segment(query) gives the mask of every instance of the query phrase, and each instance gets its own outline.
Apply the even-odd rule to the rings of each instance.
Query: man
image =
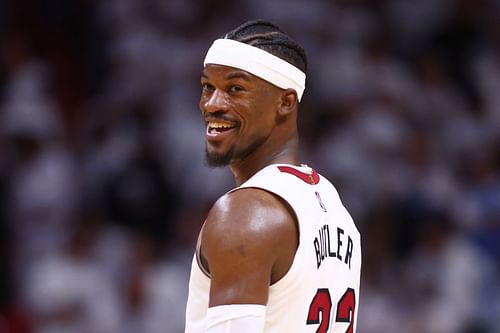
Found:
[[[274,25],[264,21],[249,21],[214,42],[207,53],[201,78],[202,93],[199,105],[206,125],[206,155],[208,164],[215,167],[229,165],[238,187],[221,197],[211,209],[202,229],[192,266],[186,315],[186,333],[331,332],[355,332],[359,291],[361,259],[360,236],[349,214],[343,206],[333,185],[308,166],[299,164],[298,149],[297,110],[304,90],[307,61],[303,48]]]

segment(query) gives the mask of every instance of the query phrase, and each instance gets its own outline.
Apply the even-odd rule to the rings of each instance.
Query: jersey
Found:
[[[270,333],[355,332],[359,300],[361,260],[361,245],[360,234],[350,215],[342,203],[334,186],[325,178],[309,167],[278,164],[274,164],[264,168],[240,186],[231,191],[236,191],[242,188],[256,188],[265,190],[279,197],[289,204],[296,216],[298,224],[299,242],[292,265],[284,277],[270,286],[266,313],[264,333]],[[186,313],[186,333],[204,333],[204,320],[208,306],[210,285],[210,279],[195,254],[192,264]]]

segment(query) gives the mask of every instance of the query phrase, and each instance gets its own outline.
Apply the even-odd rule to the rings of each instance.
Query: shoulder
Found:
[[[297,230],[295,217],[285,202],[273,194],[262,189],[250,188],[242,188],[224,195],[214,205],[210,211],[204,225],[201,237],[201,250],[202,260],[206,263],[211,274],[215,265],[223,264],[227,267],[243,263],[248,266],[250,262],[261,265],[270,269],[275,269],[277,264],[294,253],[297,239]]]
[[[236,235],[241,234],[246,238],[257,237],[262,240],[273,235],[275,233],[293,227],[294,215],[286,202],[276,195],[269,192],[263,189],[255,188],[242,188],[231,192],[221,197],[214,205],[209,212],[204,228],[203,233],[209,235],[213,232],[217,233],[222,232]]]
[[[216,202],[210,211],[202,231],[200,249],[201,262],[208,271],[211,278],[210,305],[247,303],[266,304],[269,285],[285,275],[292,262],[297,244],[297,234],[294,217],[278,197],[262,189],[250,188],[242,188],[224,195]]]

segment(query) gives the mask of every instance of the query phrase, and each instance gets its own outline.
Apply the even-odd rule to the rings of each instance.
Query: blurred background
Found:
[[[306,92],[300,110],[302,160],[332,180],[362,232],[364,259],[358,333],[468,333],[500,332],[500,3],[495,0],[279,0],[208,1],[202,0],[0,0],[0,333],[182,333],[189,269],[198,230],[214,200],[234,185],[231,174],[225,169],[208,169],[204,164],[204,130],[198,107],[203,56],[213,40],[248,19],[262,18],[274,21],[304,46],[310,60]]]

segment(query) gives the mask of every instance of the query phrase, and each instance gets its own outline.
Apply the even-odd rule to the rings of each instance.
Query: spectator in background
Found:
[[[119,295],[120,289],[113,286],[120,285],[120,281],[113,281],[100,266],[95,253],[95,243],[99,234],[98,225],[82,223],[73,232],[61,251],[55,252],[32,264],[24,279],[26,287],[23,291],[23,296],[33,319],[34,333],[58,331],[70,333],[84,333],[88,332],[105,333],[119,332],[122,318],[120,316],[122,307]]]

